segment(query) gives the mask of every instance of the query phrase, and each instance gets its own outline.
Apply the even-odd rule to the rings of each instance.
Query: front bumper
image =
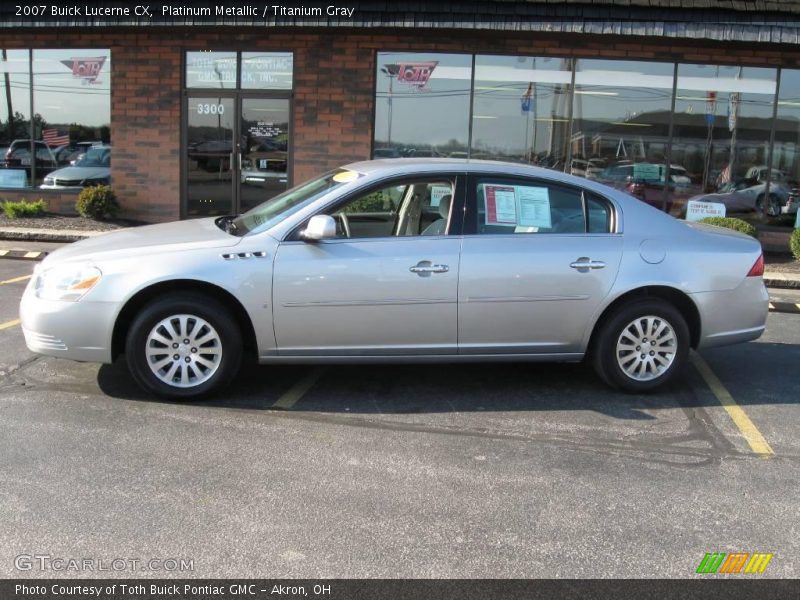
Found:
[[[37,298],[29,285],[24,294],[20,304],[20,316],[22,329],[28,349],[35,353],[79,361],[108,363],[112,363],[112,333],[118,307],[114,302],[94,302],[86,298],[76,302],[50,301]]]

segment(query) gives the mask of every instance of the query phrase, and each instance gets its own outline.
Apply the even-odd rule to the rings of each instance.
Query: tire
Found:
[[[640,299],[622,305],[600,324],[595,336],[591,350],[593,366],[600,377],[613,388],[630,393],[649,392],[667,383],[684,365],[688,356],[690,335],[685,319],[673,305],[658,299]],[[654,330],[658,333],[654,341],[651,336]],[[649,349],[642,353],[644,347]]]
[[[129,329],[126,341],[126,360],[132,376],[141,387],[163,398],[176,399],[196,399],[209,396],[228,385],[238,372],[242,356],[242,343],[238,325],[225,306],[211,297],[197,293],[173,293],[152,301],[139,312]]]
[[[773,217],[780,216],[781,212],[781,208],[779,199],[773,194],[769,194],[769,200],[767,210],[767,215]],[[764,196],[762,195],[757,198],[756,205],[756,209],[758,213],[763,213],[763,206]]]

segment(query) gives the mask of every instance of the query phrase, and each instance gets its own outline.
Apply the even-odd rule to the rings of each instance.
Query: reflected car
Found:
[[[64,190],[77,190],[96,185],[110,185],[111,181],[111,148],[107,146],[91,146],[70,166],[54,171],[45,177],[39,189]]]
[[[273,182],[287,183],[287,158],[286,143],[277,143],[264,138],[251,146],[247,155],[243,155],[240,174],[241,184],[260,185]]]
[[[727,214],[762,212],[766,191],[766,182],[760,182],[756,179],[740,179],[723,184],[715,193],[702,194],[692,197],[689,201],[696,201],[720,203],[725,205]],[[768,216],[777,216],[790,210],[791,205],[788,201],[790,193],[784,182],[771,182],[767,210]]]
[[[3,160],[0,164],[1,168],[20,170],[24,171],[27,182],[31,182],[33,162],[35,166],[37,179],[43,177],[58,167],[57,159],[49,146],[43,141],[34,141],[35,163],[31,158],[31,143],[29,139],[17,139],[12,142],[7,149]]]
[[[648,178],[637,175],[637,166],[641,171],[642,165],[652,166],[664,170],[664,165],[650,165],[650,163],[622,163],[605,169],[594,177],[601,182],[626,192],[632,196],[656,208],[661,208],[664,201],[664,192],[665,182],[663,177]],[[688,195],[691,184],[691,180],[685,168],[678,165],[670,165],[669,181],[666,185],[668,192],[666,203],[666,212],[671,213],[676,202],[682,202]]]
[[[761,248],[755,239],[727,229],[680,221],[605,185],[550,170],[511,163],[450,159],[386,159],[349,164],[299,185],[241,215],[196,219],[113,232],[61,247],[38,264],[21,300],[20,317],[27,347],[38,354],[108,364],[123,354],[134,379],[147,391],[166,398],[196,398],[223,391],[235,378],[244,354],[263,364],[413,362],[580,361],[587,357],[601,379],[617,389],[635,393],[652,391],[680,374],[690,351],[756,339],[764,332],[768,306]]]

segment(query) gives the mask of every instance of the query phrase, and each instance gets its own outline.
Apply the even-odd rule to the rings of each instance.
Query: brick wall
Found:
[[[295,52],[295,72],[292,175],[295,184],[345,162],[369,158],[371,148],[376,51],[418,51],[618,58],[800,68],[800,48],[748,44],[716,44],[699,40],[685,43],[638,38],[521,34],[500,34],[488,32],[402,32],[338,30],[272,30],[261,28],[156,28],[113,30],[99,28],[87,33],[48,30],[0,32],[0,48],[112,48],[111,128],[114,151],[112,178],[126,217],[156,222],[180,217],[180,127],[182,115],[181,71],[184,50],[278,50]],[[74,199],[69,195],[38,192],[1,191],[0,198],[43,197],[50,201],[51,209],[69,212]]]

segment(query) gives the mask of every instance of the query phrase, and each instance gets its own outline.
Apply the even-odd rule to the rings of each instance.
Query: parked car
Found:
[[[756,179],[749,179],[745,178],[725,183],[714,193],[703,194],[692,197],[689,201],[697,201],[721,203],[725,205],[727,214],[754,212],[762,212],[766,189],[766,182],[760,182]],[[771,182],[770,187],[767,214],[771,216],[778,216],[783,212],[789,198],[789,190],[783,182]]]
[[[76,189],[97,185],[109,185],[111,181],[111,148],[107,146],[91,146],[73,165],[54,171],[44,178],[41,189],[63,190]]]
[[[277,142],[267,139],[262,139],[252,144],[247,155],[243,157],[240,175],[242,184],[261,185],[278,180],[284,184],[287,180],[287,147],[286,142]]]
[[[144,389],[164,397],[192,398],[220,391],[235,378],[244,352],[265,364],[397,361],[578,361],[588,356],[603,381],[628,392],[649,392],[673,378],[686,362],[690,347],[701,349],[756,339],[764,332],[768,306],[760,244],[752,238],[729,230],[677,220],[607,186],[554,171],[510,163],[448,159],[393,159],[353,163],[297,186],[243,214],[154,225],[97,236],[56,250],[39,263],[21,301],[20,316],[26,343],[33,352],[83,361],[110,362],[123,353],[133,377]]]
[[[36,179],[39,180],[57,168],[58,164],[55,156],[49,146],[44,141],[34,141],[35,162],[31,157],[31,139],[17,139],[12,142],[7,149],[1,166],[4,168],[25,171],[28,184],[34,183],[32,179],[32,167],[35,163]]]
[[[669,193],[667,197],[666,212],[671,213],[676,200],[683,201],[688,195],[691,184],[691,180],[685,168],[678,165],[671,165],[668,183],[662,173],[665,169],[665,165],[646,163],[635,163],[627,162],[608,167],[597,176],[597,180],[625,192],[638,199],[656,208],[661,208],[664,200],[664,186],[668,188]]]
[[[53,153],[59,166],[73,165],[80,157],[86,153],[88,149],[94,146],[103,146],[104,144],[100,141],[85,141],[72,143],[59,146],[53,149]]]

